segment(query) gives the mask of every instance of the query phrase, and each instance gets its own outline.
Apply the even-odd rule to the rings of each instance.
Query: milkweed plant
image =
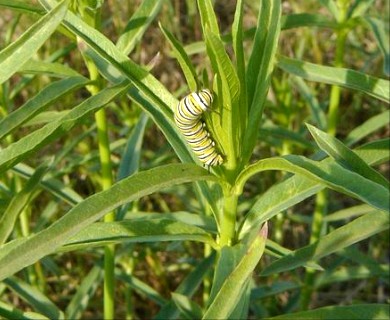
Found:
[[[375,1],[365,0],[295,1],[237,0],[228,27],[211,0],[183,1],[147,0],[119,4],[94,0],[44,0],[34,1],[0,0],[0,8],[10,19],[1,21],[0,82],[0,316],[8,319],[143,318],[168,319],[305,319],[389,319],[389,264],[383,255],[389,223],[389,183],[384,174],[389,156],[389,141],[384,132],[388,129],[389,76],[390,70],[388,27],[382,19],[369,13],[382,6]],[[180,32],[177,7],[188,10],[188,24],[199,25],[199,38],[186,45]],[[161,59],[176,63],[183,77],[176,89],[158,76]],[[366,291],[347,300],[338,284],[352,283],[364,279]],[[157,51],[170,51],[145,64],[140,51],[160,43],[166,45]],[[122,6],[133,6],[125,25]],[[324,32],[328,41],[323,45],[313,34]],[[321,300],[322,292],[334,292],[334,299]],[[158,43],[145,39],[152,27]],[[362,33],[370,40],[370,49],[363,48]],[[110,24],[117,36],[108,38]],[[19,21],[30,25],[20,32]],[[170,80],[178,78],[172,68]]]

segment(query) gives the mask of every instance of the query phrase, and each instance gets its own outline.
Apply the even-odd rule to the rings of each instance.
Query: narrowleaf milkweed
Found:
[[[215,166],[223,164],[223,158],[217,151],[215,147],[215,142],[212,140],[204,122],[201,121],[202,114],[210,108],[213,100],[211,92],[207,89],[204,89],[198,92],[193,92],[181,99],[177,106],[174,115],[175,123],[183,135],[193,151],[197,156],[201,162],[208,166]]]

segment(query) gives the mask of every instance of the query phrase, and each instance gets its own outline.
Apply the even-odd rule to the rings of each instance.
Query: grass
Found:
[[[0,316],[7,318],[92,318],[287,319],[384,319],[389,317],[388,261],[389,197],[388,166],[389,157],[388,122],[389,85],[388,8],[385,2],[356,0],[276,2],[243,0],[228,2],[147,0],[130,2],[120,8],[114,2],[41,0],[37,2],[0,0],[5,28],[1,28],[0,75],[0,293]],[[172,119],[179,97],[207,87],[215,94],[212,109],[203,119],[225,161],[221,166],[204,168],[191,150]]]

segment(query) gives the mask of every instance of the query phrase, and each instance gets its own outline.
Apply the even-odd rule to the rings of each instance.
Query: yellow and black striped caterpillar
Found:
[[[211,139],[208,131],[206,130],[205,123],[201,121],[202,114],[211,107],[213,99],[211,92],[207,89],[204,89],[198,92],[192,92],[181,100],[178,104],[174,114],[175,123],[183,135],[190,146],[201,162],[208,166],[215,166],[223,164],[223,158],[217,151],[215,147],[215,142]]]

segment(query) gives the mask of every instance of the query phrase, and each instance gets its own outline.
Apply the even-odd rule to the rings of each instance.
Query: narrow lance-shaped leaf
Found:
[[[202,168],[194,165],[184,164],[176,164],[155,168],[147,171],[141,172],[118,182],[109,189],[91,196],[77,205],[53,224],[46,229],[20,242],[20,245],[14,246],[9,252],[6,246],[0,249],[0,279],[4,279],[45,256],[52,253],[70,238],[89,225],[117,207],[131,201],[160,190],[165,187],[176,185],[182,183],[208,179],[211,180],[216,178]]]
[[[351,196],[356,197],[369,204],[381,210],[389,211],[389,191],[384,187],[355,173],[342,167],[334,161],[325,161],[319,162],[311,160],[302,156],[290,155],[283,157],[277,157],[261,160],[243,170],[237,180],[236,184],[237,192],[240,192],[246,180],[255,174],[267,170],[284,170],[305,176],[316,181],[324,184],[333,189]],[[366,188],[360,188],[363,184]]]
[[[197,2],[201,19],[201,22],[203,30],[203,34],[205,34],[206,28],[207,27],[215,34],[219,36],[219,29],[217,20],[211,0],[197,0]]]
[[[21,213],[23,209],[27,206],[34,192],[37,188],[42,178],[47,171],[47,166],[43,166],[38,168],[20,192],[14,196],[6,209],[2,214],[0,221],[0,246],[5,242],[11,233],[14,228],[18,217]]]
[[[264,104],[268,91],[272,72],[274,67],[275,54],[280,33],[281,5],[280,0],[273,1],[262,1],[260,8],[255,38],[251,55],[249,59],[246,75],[246,81],[248,101],[249,115],[247,129],[244,136],[243,141],[244,148],[242,157],[244,163],[248,163],[257,139],[259,126],[263,112]]]
[[[19,68],[18,72],[24,74],[36,74],[40,75],[44,74],[53,77],[57,77],[61,78],[66,77],[81,77],[82,75],[75,70],[61,63],[43,61],[41,60],[34,60],[30,59]]]
[[[162,4],[164,0],[143,0],[127,24],[124,31],[119,38],[117,44],[118,49],[127,55],[132,52],[134,48],[140,40],[150,24],[155,18],[160,11]]]
[[[354,2],[353,2],[349,9],[349,11],[348,16],[351,18],[358,17],[364,15],[371,6],[372,8],[372,6],[375,1],[376,0],[359,0]]]
[[[373,32],[376,39],[379,47],[382,52],[384,61],[384,72],[388,77],[390,74],[390,46],[389,42],[390,42],[389,38],[388,25],[385,24],[387,23],[376,18],[370,17],[363,17],[364,20],[369,26]]]
[[[60,250],[65,251],[77,250],[93,246],[102,246],[108,244],[122,241],[138,243],[145,242],[178,241],[197,241],[206,243],[216,248],[216,244],[209,233],[198,227],[181,222],[173,219],[161,218],[156,219],[136,220],[127,220],[108,223],[104,222],[97,222],[86,227],[75,236],[68,240]]]
[[[65,15],[68,1],[66,0],[60,3],[50,12],[43,17],[25,32],[14,42],[0,52],[0,84],[4,82],[12,76],[25,62],[29,60],[58,27]]]
[[[66,202],[72,206],[82,201],[84,199],[70,187],[66,185],[61,181],[54,178],[48,177],[43,179],[40,183],[42,188],[45,189],[56,197]],[[13,166],[12,171],[21,177],[28,179],[34,174],[35,170],[27,165],[23,163],[19,163],[14,168]]]
[[[275,185],[263,193],[249,211],[240,227],[239,238],[243,238],[247,233],[284,210],[285,210],[315,194],[326,187],[323,183],[301,175],[295,175]],[[385,141],[379,141],[373,142],[354,150],[357,154],[361,158],[370,165],[380,164],[389,160],[389,140]],[[331,162],[335,160],[328,158],[322,162]]]
[[[37,311],[51,319],[65,319],[62,311],[38,289],[25,282],[18,278],[14,277],[9,278],[4,280],[4,284],[6,285],[28,304],[32,306],[35,311]]]
[[[155,103],[167,113],[167,105],[172,111],[176,104],[176,100],[156,78],[142,67],[132,61],[127,55],[122,52],[108,39],[101,33],[84,22],[74,14],[68,11],[63,23],[69,30],[83,40],[86,44],[118,70],[138,88],[147,98],[149,100]],[[39,0],[46,8],[50,8],[56,5],[56,0]]]
[[[239,84],[239,80],[234,67],[226,52],[221,39],[206,27],[206,42],[213,53],[213,57],[215,58],[213,65],[215,73],[218,74],[218,87],[219,93],[218,100],[220,107],[221,126],[220,126],[216,136],[220,138],[225,137],[222,141],[226,150],[227,156],[227,166],[231,164],[234,169],[238,151],[237,148],[238,144],[238,134],[239,136],[237,121],[240,122],[239,108],[238,103],[240,86]]]
[[[103,278],[103,270],[101,264],[95,263],[94,267],[90,270],[86,276],[84,276],[81,282],[77,287],[76,292],[72,296],[71,300],[67,306],[65,312],[65,319],[80,319],[83,311],[87,308],[90,301],[95,295],[96,290],[97,290],[101,283]]]
[[[215,258],[215,254],[212,253],[211,255],[199,262],[191,273],[187,275],[185,279],[183,280],[174,292],[185,296],[189,298],[195,293],[199,286],[202,282],[204,278],[208,273],[214,262]],[[162,307],[158,313],[153,319],[177,319],[179,315],[179,310],[173,301],[170,301]]]
[[[344,142],[348,147],[367,137],[371,134],[380,129],[388,125],[390,117],[390,109],[383,112],[374,116],[367,120],[363,123],[356,127],[349,133]]]
[[[74,90],[80,88],[88,83],[89,80],[83,77],[70,77],[50,84],[37,93],[37,95],[30,99],[22,106],[11,113],[0,121],[0,140],[2,138],[33,117],[44,110],[50,105],[65,95]]]
[[[51,318],[46,317],[42,314],[40,314],[35,312],[27,311],[23,311],[16,308],[14,304],[9,303],[9,304],[0,301],[0,316],[4,318],[5,319],[23,319],[28,320],[33,319],[48,320]]]
[[[309,130],[316,141],[320,148],[344,166],[360,174],[364,177],[384,186],[385,188],[389,189],[389,183],[386,178],[372,168],[364,161],[357,155],[340,141],[336,138],[308,124],[307,125]]]
[[[388,90],[390,82],[386,80],[377,78],[354,70],[342,68],[338,68],[320,65],[280,56],[278,59],[277,66],[287,72],[311,81],[314,81],[334,85],[338,85],[343,87],[360,91],[386,102],[390,102],[390,90]]]
[[[339,10],[334,0],[319,0],[319,1],[322,5],[326,7],[336,20],[339,16]]]
[[[39,15],[43,15],[47,12],[44,9],[35,5],[30,4],[23,0],[0,0],[0,7],[2,7],[25,14],[25,13],[30,14]]]
[[[23,160],[35,151],[59,137],[66,134],[86,117],[90,116],[120,94],[126,91],[129,85],[128,83],[121,83],[119,85],[104,89],[97,94],[91,97],[70,111],[64,116],[58,120],[48,124],[41,128],[26,136],[2,150],[0,150],[0,172],[1,172],[11,167],[17,163]]]
[[[347,224],[329,233],[313,244],[306,246],[295,251],[293,253],[273,262],[262,271],[262,275],[266,276],[274,273],[278,273],[294,269],[308,262],[308,261],[317,260],[349,246],[383,231],[389,229],[389,220],[390,216],[388,212],[376,211],[377,212],[370,213],[358,218]]]
[[[250,244],[246,253],[237,264],[233,271],[229,274],[216,294],[210,305],[207,309],[202,319],[228,319],[230,314],[234,309],[240,298],[243,293],[242,289],[258,263],[264,251],[268,230],[267,224],[265,224],[258,234]]]
[[[371,304],[356,304],[345,306],[329,306],[307,311],[293,313],[289,313],[284,315],[268,318],[268,320],[290,320],[294,319],[299,320],[312,320],[314,319],[319,320],[340,319],[357,320],[366,319],[377,320],[390,319],[390,312],[388,304],[377,304],[373,303]]]
[[[232,28],[232,35],[233,47],[235,54],[237,74],[240,84],[238,109],[237,112],[239,116],[240,121],[238,127],[238,131],[241,136],[237,142],[238,148],[242,145],[241,141],[243,133],[244,128],[246,128],[248,117],[247,95],[246,84],[246,80],[245,59],[243,43],[243,27],[244,5],[244,0],[239,0],[236,5],[236,9],[233,23]],[[237,151],[240,155],[241,150],[237,149]]]
[[[188,84],[190,91],[197,91],[200,89],[198,84],[196,72],[187,54],[182,46],[178,40],[166,29],[159,23],[160,28],[162,31],[165,37],[169,42],[173,50],[173,55],[177,60],[182,70]]]

